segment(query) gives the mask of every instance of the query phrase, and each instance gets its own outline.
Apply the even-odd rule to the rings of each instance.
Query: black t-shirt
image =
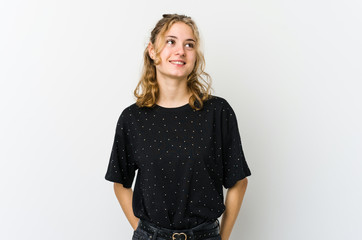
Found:
[[[204,102],[203,109],[199,111],[195,110],[188,104],[173,108],[167,108],[156,105],[152,108],[144,107],[140,108],[134,103],[123,110],[117,122],[113,146],[105,179],[114,182],[120,183],[127,188],[131,188],[137,168],[138,171],[134,190],[132,206],[134,214],[138,218],[147,220],[161,227],[172,229],[182,229],[191,228],[206,221],[215,220],[222,215],[225,209],[223,193],[223,187],[230,188],[239,180],[252,175],[245,159],[241,143],[236,116],[232,108],[224,98],[212,95],[212,98]]]

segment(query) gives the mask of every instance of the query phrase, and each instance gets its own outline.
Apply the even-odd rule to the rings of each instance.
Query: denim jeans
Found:
[[[219,220],[213,221],[208,221],[189,229],[177,230],[173,230],[160,227],[157,227],[153,224],[149,224],[149,223],[145,221],[140,219],[137,227],[133,234],[132,240],[172,240],[172,238],[168,239],[162,238],[156,235],[160,228],[161,230],[166,231],[170,233],[176,232],[191,231],[202,231],[209,230],[217,228],[219,233],[218,235],[208,238],[202,239],[205,240],[221,240],[220,231],[220,227]],[[153,234],[147,232],[139,227],[141,220],[143,224],[148,226],[148,228],[155,230]]]

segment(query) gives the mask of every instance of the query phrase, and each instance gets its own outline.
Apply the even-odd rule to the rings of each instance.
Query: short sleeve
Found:
[[[251,173],[245,158],[242,146],[238,125],[237,119],[233,109],[228,102],[224,100],[221,116],[222,130],[222,148],[223,170],[223,184],[225,188],[229,188],[235,185],[236,182],[246,177],[251,175]]]
[[[105,177],[106,180],[123,184],[124,188],[131,188],[137,168],[138,168],[134,161],[130,143],[127,134],[129,130],[126,125],[124,110],[118,120],[115,133],[113,144],[111,152],[107,171]]]

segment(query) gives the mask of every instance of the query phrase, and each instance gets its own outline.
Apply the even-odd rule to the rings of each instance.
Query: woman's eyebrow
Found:
[[[169,37],[177,39],[179,39],[175,36],[170,35],[165,37]],[[196,42],[194,39],[186,39],[186,41],[191,41]]]

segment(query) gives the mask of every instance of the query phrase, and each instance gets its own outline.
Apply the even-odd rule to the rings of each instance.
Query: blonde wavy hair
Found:
[[[155,61],[149,56],[148,47],[144,50],[144,63],[141,77],[134,92],[135,97],[137,98],[136,105],[140,107],[152,107],[155,105],[159,95],[159,88],[156,76],[156,65],[160,63],[160,53],[165,45],[165,34],[171,27],[175,23],[182,22],[190,26],[193,32],[196,42],[195,51],[196,49],[196,60],[194,68],[187,78],[187,88],[192,94],[189,100],[189,104],[193,109],[198,110],[202,109],[204,102],[212,97],[211,92],[211,84],[212,80],[209,74],[204,71],[205,65],[205,59],[203,54],[200,49],[200,37],[198,29],[194,21],[188,16],[176,14],[163,14],[163,18],[158,21],[151,33],[150,42],[154,45],[155,51]]]

